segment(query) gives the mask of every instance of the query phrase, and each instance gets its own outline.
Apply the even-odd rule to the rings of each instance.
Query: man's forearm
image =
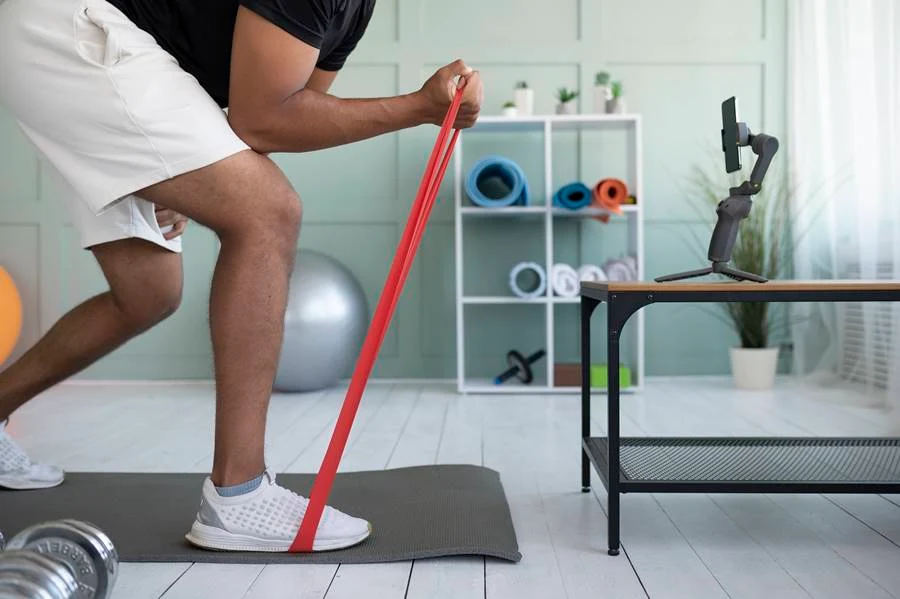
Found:
[[[422,102],[416,93],[392,97],[364,99],[345,99],[311,90],[305,89],[292,95],[281,104],[264,112],[230,109],[230,117],[235,131],[258,153],[292,152],[304,152],[344,145],[429,122]]]

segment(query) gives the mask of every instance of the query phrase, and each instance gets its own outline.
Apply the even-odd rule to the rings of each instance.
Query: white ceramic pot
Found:
[[[557,114],[564,115],[572,115],[577,113],[577,103],[576,99],[571,101],[562,103],[558,103],[556,109]]]
[[[505,117],[515,117],[518,115],[518,111],[517,107],[506,107],[502,109],[502,115]]]
[[[763,348],[747,348],[731,347],[730,352],[730,357],[733,380],[737,388],[752,390],[767,390],[773,387],[777,371],[779,352],[779,347]]]
[[[594,112],[597,114],[605,114],[607,111],[608,101],[612,99],[612,94],[610,86],[606,85],[596,85],[594,89]]]
[[[516,104],[518,110],[518,114],[525,116],[533,115],[534,111],[534,90],[530,88],[516,88],[514,91],[514,101]]]

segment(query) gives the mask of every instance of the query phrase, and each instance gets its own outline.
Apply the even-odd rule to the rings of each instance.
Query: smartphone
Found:
[[[741,159],[740,136],[738,125],[738,114],[737,101],[735,97],[731,97],[722,103],[722,120],[723,124],[722,135],[722,148],[725,155],[726,169],[727,173],[733,173],[742,169]]]

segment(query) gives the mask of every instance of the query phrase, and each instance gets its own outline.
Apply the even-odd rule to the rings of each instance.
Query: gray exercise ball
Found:
[[[285,317],[284,340],[274,385],[275,391],[294,392],[305,392],[331,387],[352,373],[369,325],[369,311],[363,288],[351,272],[341,263],[328,255],[304,248],[297,255],[290,281],[289,299]]]

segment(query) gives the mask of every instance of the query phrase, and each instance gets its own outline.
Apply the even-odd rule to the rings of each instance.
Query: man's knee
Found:
[[[302,219],[303,208],[301,199],[294,189],[286,185],[280,185],[266,194],[265,197],[247,198],[241,203],[241,208],[234,213],[233,218],[219,234],[221,238],[233,237],[242,238],[273,249],[282,249],[293,252],[298,238]]]
[[[126,296],[118,295],[113,290],[113,296],[119,309],[128,325],[138,330],[145,330],[163,321],[176,312],[182,302],[182,281],[147,281],[141,293],[131,293]]]

